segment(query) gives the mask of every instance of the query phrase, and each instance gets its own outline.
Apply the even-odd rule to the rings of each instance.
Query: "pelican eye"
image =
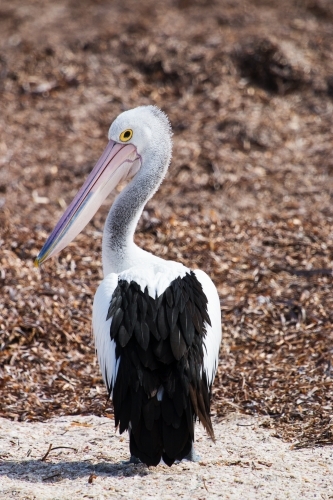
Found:
[[[130,129],[126,129],[121,133],[119,137],[122,142],[126,142],[130,140],[131,139],[133,135],[133,131]]]

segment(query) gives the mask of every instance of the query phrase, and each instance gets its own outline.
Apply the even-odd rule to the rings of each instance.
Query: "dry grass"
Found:
[[[267,415],[266,425],[278,436],[293,441],[297,447],[333,444],[332,406],[333,298],[332,289],[333,251],[332,170],[332,65],[333,43],[332,10],[329,1],[296,2],[204,2],[168,1],[158,7],[149,0],[134,2],[74,2],[63,0],[56,9],[51,2],[15,3],[3,0],[0,11],[0,190],[1,300],[0,304],[1,362],[1,417],[23,420],[41,420],[61,414],[112,414],[96,363],[90,331],[92,299],[101,276],[101,234],[107,206],[100,211],[82,235],[56,259],[45,265],[39,274],[31,263],[66,205],[70,201],[105,144],[108,124],[122,109],[155,102],[169,114],[174,128],[175,151],[171,170],[159,193],[149,204],[137,232],[137,241],[155,254],[206,270],[216,283],[220,294],[224,328],[220,367],[214,388],[214,412],[221,416],[236,409],[246,413]]]

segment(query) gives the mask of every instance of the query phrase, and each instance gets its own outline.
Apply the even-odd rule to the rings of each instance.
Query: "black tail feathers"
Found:
[[[139,426],[135,432],[131,428],[130,435],[130,453],[148,466],[155,466],[159,464],[162,458],[166,465],[171,466],[177,460],[181,460],[187,456],[190,452],[192,447],[192,437],[187,424],[186,417],[184,414],[180,424],[177,428],[170,424],[169,425],[161,419],[155,421],[151,431],[144,424]]]

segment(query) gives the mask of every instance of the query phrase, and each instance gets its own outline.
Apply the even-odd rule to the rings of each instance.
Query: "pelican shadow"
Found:
[[[110,462],[101,462],[94,464],[89,461],[62,461],[55,463],[38,460],[22,460],[12,461],[4,461],[0,462],[0,478],[6,476],[11,479],[33,483],[46,483],[58,482],[65,479],[74,480],[78,478],[87,476],[87,480],[93,474],[98,476],[117,477],[145,476],[150,473],[144,464],[125,464],[121,462],[112,463]]]

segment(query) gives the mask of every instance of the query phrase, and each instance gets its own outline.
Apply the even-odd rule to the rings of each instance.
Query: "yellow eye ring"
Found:
[[[130,129],[126,129],[120,134],[119,139],[123,142],[127,142],[131,139],[133,135],[133,131]]]

